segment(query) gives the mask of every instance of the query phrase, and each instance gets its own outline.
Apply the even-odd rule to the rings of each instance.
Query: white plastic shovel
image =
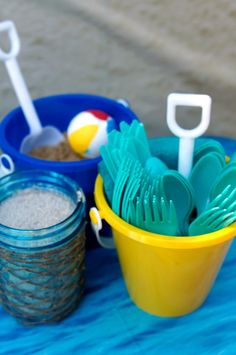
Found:
[[[169,128],[176,136],[180,138],[179,148],[178,165],[178,170],[184,177],[188,178],[192,168],[193,157],[194,147],[194,139],[204,134],[208,127],[210,122],[211,104],[211,97],[207,95],[185,94],[181,94],[173,93],[168,96],[167,103],[167,123]],[[176,106],[194,106],[202,108],[202,114],[200,124],[194,128],[189,130],[181,128],[176,121]]]
[[[62,134],[57,128],[50,126],[42,127],[39,119],[33,104],[28,90],[17,62],[16,58],[20,50],[20,40],[14,24],[12,21],[5,21],[0,24],[0,32],[7,32],[10,42],[10,49],[7,53],[0,48],[0,60],[4,61],[5,64],[16,94],[22,109],[31,133],[24,138],[21,144],[20,151],[26,154],[30,152],[34,148],[35,148],[47,145],[55,145],[64,140],[64,136]]]

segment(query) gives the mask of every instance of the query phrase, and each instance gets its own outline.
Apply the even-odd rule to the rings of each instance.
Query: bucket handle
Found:
[[[94,232],[97,240],[101,247],[102,247],[106,249],[115,249],[115,246],[113,238],[102,237],[100,234],[100,230],[102,229],[102,219],[101,214],[96,207],[92,207],[90,210],[89,215],[90,215],[91,225]]]
[[[116,101],[122,105],[127,108],[130,108],[130,104],[129,103],[126,99],[120,98],[119,97]]]
[[[9,155],[5,154],[1,154],[0,157],[0,178],[6,175],[13,173],[15,169],[15,166],[13,161]],[[7,164],[9,166],[6,166],[6,162]]]

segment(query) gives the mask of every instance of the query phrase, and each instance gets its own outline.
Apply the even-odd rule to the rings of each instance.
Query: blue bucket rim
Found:
[[[79,160],[80,161],[61,162],[45,160],[28,156],[20,152],[9,144],[5,134],[6,128],[13,116],[21,110],[20,105],[3,117],[0,123],[0,144],[1,148],[6,149],[6,153],[11,156],[12,160],[20,160],[26,163],[33,165],[37,162],[37,168],[42,169],[44,168],[53,170],[55,168],[59,171],[64,171],[64,167],[70,168],[79,167],[81,171],[87,169],[88,171],[89,167],[93,168],[101,161],[101,157]],[[109,98],[102,96],[92,94],[80,93],[65,93],[63,94],[51,95],[37,98],[32,101],[37,105],[37,104],[46,100],[48,101],[69,97],[79,98],[81,99],[85,98],[89,98],[100,100],[100,102],[109,103],[116,106],[127,115],[128,114],[133,119],[138,119],[134,112],[129,108],[125,107],[125,106],[114,99]]]

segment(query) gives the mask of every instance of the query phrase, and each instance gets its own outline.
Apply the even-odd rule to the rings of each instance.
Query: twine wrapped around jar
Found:
[[[70,217],[54,226],[48,228],[32,231],[13,229],[0,224],[0,295],[2,306],[22,323],[32,325],[55,322],[64,318],[76,308],[83,294],[84,286],[85,234],[85,200],[82,190],[72,181],[59,174],[50,172],[38,172],[33,171],[13,174],[0,180],[0,194],[2,185],[9,195],[9,190],[18,190],[23,185],[28,187],[31,183],[35,186],[40,180],[40,186],[44,185],[51,189],[55,181],[56,187],[76,200],[77,207]]]
[[[29,255],[28,253],[20,253],[2,248],[0,248],[1,261],[0,259],[1,269],[0,295],[3,307],[17,319],[26,324],[39,324],[49,322],[55,322],[65,317],[75,309],[79,302],[82,296],[84,288],[84,268],[85,246],[85,236],[83,231],[76,238],[64,246],[45,252],[36,252]]]

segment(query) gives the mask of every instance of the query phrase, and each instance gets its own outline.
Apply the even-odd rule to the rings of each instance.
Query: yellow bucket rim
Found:
[[[110,226],[127,237],[141,243],[158,247],[172,249],[193,249],[213,246],[227,241],[234,238],[236,229],[236,222],[231,225],[230,226],[214,232],[197,236],[169,236],[158,234],[148,232],[131,225],[126,222],[115,214],[108,204],[104,194],[102,177],[98,174],[95,184],[95,202],[100,214],[101,218],[105,220]]]

